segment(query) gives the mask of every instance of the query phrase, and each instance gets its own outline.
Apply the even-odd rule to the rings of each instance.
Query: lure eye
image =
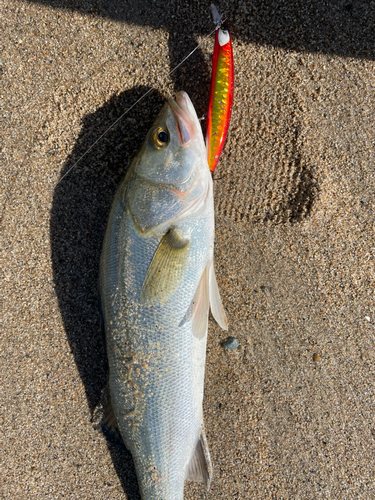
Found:
[[[163,129],[160,127],[155,129],[152,135],[152,141],[154,146],[158,149],[164,149],[167,145],[169,142],[169,136],[167,132]]]

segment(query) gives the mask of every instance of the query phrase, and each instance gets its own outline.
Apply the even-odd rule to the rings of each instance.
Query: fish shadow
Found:
[[[101,397],[101,393],[106,383],[108,368],[98,309],[98,282],[100,253],[110,206],[117,187],[165,100],[157,91],[152,92],[113,127],[104,137],[99,138],[127,109],[150,88],[141,86],[114,96],[95,112],[84,117],[82,130],[62,170],[60,181],[56,186],[53,198],[50,227],[52,261],[55,289],[68,341],[86,392],[89,409],[92,414]],[[124,489],[130,500],[140,500],[132,457],[121,441],[105,432],[113,462]],[[97,139],[98,143],[81,158]]]

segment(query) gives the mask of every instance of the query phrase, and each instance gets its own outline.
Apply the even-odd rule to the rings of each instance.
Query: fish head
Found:
[[[178,193],[187,193],[195,186],[205,180],[209,173],[206,150],[201,128],[195,109],[189,97],[184,91],[177,93],[176,100],[169,99],[162,109],[150,130],[136,161],[135,170],[136,175],[156,185],[166,187]]]

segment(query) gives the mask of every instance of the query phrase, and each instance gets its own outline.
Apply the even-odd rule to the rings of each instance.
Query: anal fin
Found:
[[[212,464],[211,460],[206,436],[203,424],[201,430],[197,444],[191,459],[188,465],[186,476],[186,480],[198,482],[203,482],[208,492],[212,480],[213,472]]]

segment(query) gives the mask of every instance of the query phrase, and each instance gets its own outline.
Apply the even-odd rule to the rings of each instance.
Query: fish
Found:
[[[229,127],[233,104],[234,86],[234,64],[231,37],[226,21],[223,20],[216,7],[212,3],[211,8],[213,17],[216,27],[214,51],[212,59],[212,70],[209,103],[208,107],[207,120],[206,139],[208,162],[211,172],[214,172],[224,146]]]
[[[108,389],[110,402],[107,411],[133,458],[142,500],[182,500],[185,480],[201,481],[209,489],[213,471],[204,425],[202,408],[209,307],[214,318],[223,329],[229,328],[220,296],[214,269],[214,207],[212,179],[208,165],[204,139],[197,114],[187,93],[182,91],[166,102],[116,192],[110,212],[101,253],[99,287],[109,369]]]

